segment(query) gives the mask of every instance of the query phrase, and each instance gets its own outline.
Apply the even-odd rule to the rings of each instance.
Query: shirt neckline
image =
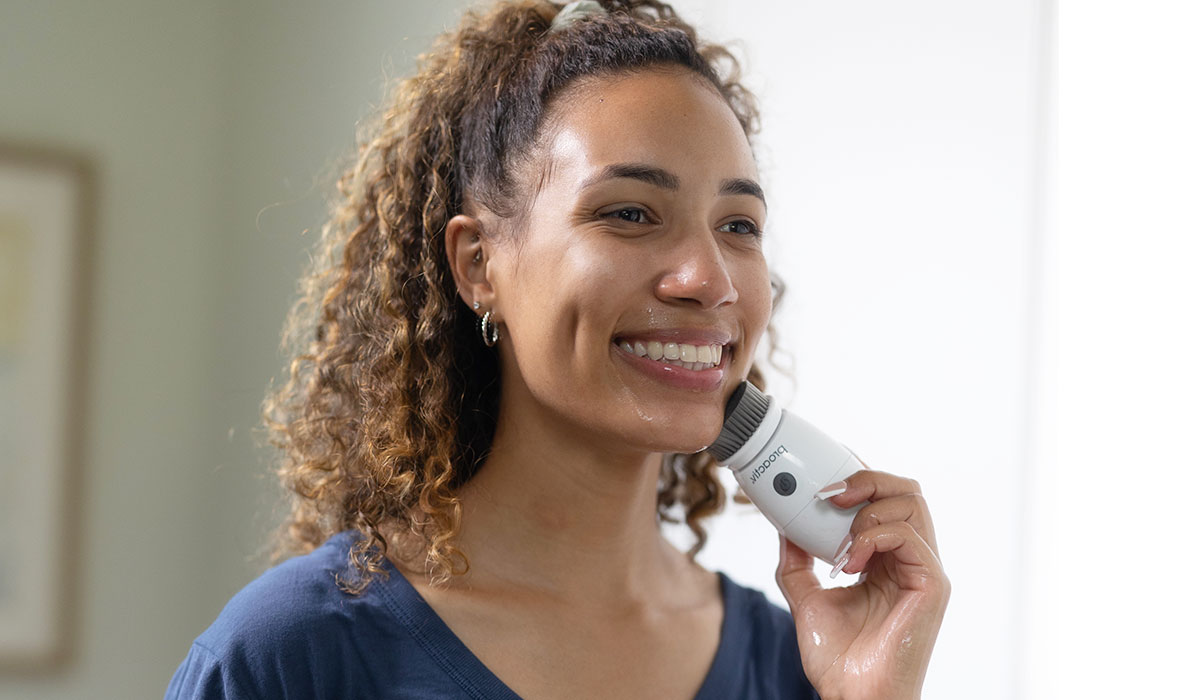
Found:
[[[381,559],[381,567],[390,574],[387,580],[375,579],[371,585],[391,613],[420,645],[452,679],[473,697],[491,700],[522,700],[520,696],[491,671],[457,636],[397,568],[389,560]],[[728,696],[738,685],[737,678],[740,661],[734,657],[740,645],[740,589],[724,572],[718,571],[723,600],[723,618],[719,645],[705,678],[695,696],[695,700]],[[345,548],[350,547],[357,531],[336,534],[330,540],[341,539]]]

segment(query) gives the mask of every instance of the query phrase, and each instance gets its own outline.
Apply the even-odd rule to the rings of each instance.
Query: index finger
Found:
[[[875,501],[896,496],[921,495],[921,487],[916,480],[880,471],[869,469],[865,464],[865,469],[854,473],[842,481],[823,488],[817,495],[819,498],[828,500],[838,507],[845,508],[867,501]],[[835,494],[828,497],[825,492]]]
[[[880,503],[862,507],[854,524],[867,518],[880,522],[898,519],[908,522],[937,554],[938,550],[932,520],[919,484],[916,480],[881,471],[869,470],[859,471],[817,493],[817,498],[828,501],[840,508],[848,508],[864,503]]]

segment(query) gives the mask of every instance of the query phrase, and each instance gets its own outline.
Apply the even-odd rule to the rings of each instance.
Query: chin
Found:
[[[639,438],[644,447],[654,452],[669,453],[692,454],[700,452],[708,448],[720,433],[722,421],[718,418],[714,420],[706,420],[693,424],[687,424],[682,421],[675,421],[661,425],[658,419],[641,427]]]

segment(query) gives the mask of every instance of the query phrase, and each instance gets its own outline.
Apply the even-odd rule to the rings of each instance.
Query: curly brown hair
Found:
[[[547,107],[559,92],[587,76],[631,72],[652,66],[684,66],[713,85],[732,108],[748,138],[757,130],[757,112],[751,94],[740,84],[737,62],[725,48],[705,42],[666,4],[652,0],[602,2],[608,13],[582,19],[560,32],[548,31],[561,6],[544,0],[497,3],[482,14],[470,10],[455,31],[441,36],[431,52],[420,57],[417,74],[401,82],[359,137],[359,153],[337,182],[338,195],[285,324],[282,346],[292,359],[284,386],[270,388],[262,412],[270,443],[279,449],[278,476],[288,495],[291,510],[274,536],[272,561],[313,550],[338,531],[360,531],[349,555],[357,577],[336,579],[343,590],[359,595],[383,569],[382,559],[412,543],[423,549],[433,584],[467,572],[470,563],[455,543],[462,511],[458,490],[481,467],[495,434],[500,390],[497,354],[481,341],[476,316],[461,302],[449,267],[443,232],[449,219],[474,202],[505,218],[527,209],[517,167],[535,146]],[[723,510],[725,492],[708,453],[664,456],[657,495],[660,522],[686,523],[698,539],[687,555],[693,559],[707,539],[702,520]],[[786,290],[781,278],[771,275],[776,310]],[[757,363],[747,377],[757,386],[766,387]],[[770,358],[774,358],[775,330],[769,327]]]

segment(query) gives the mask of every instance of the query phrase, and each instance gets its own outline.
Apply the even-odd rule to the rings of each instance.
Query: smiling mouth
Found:
[[[704,345],[696,345],[681,343],[616,338],[613,342],[625,352],[662,364],[687,369],[693,371],[701,371],[713,369],[720,365],[729,346],[716,344]]]

